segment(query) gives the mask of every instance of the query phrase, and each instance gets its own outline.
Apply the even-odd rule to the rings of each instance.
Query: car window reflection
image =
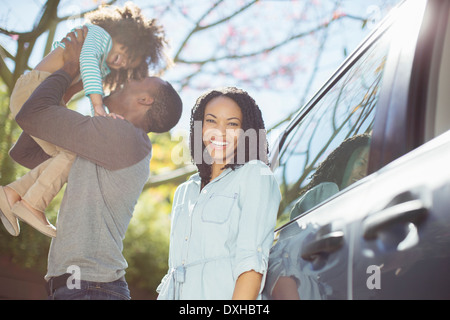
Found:
[[[301,245],[307,236],[312,236],[319,227],[311,223],[306,226],[300,226],[296,223],[292,223],[280,231],[279,239],[272,251],[269,271],[266,284],[267,288],[266,292],[270,298],[284,300],[299,299],[303,296],[309,299],[321,299],[324,288],[309,271],[308,262],[300,259]],[[361,134],[347,139],[337,148],[319,165],[312,178],[310,183],[305,187],[290,213],[290,220],[294,219],[353,183],[365,177],[367,173],[367,166],[370,142],[370,134]]]

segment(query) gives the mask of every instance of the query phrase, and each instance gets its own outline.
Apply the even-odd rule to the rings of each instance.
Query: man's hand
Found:
[[[64,43],[65,47],[63,55],[64,65],[62,69],[68,73],[73,79],[79,74],[80,70],[79,60],[81,51],[88,30],[85,26],[81,29],[77,29],[73,32],[68,33],[66,37],[61,41]]]

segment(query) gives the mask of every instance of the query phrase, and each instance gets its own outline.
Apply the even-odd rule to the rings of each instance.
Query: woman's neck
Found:
[[[223,164],[219,164],[213,163],[211,167],[211,181],[216,178],[222,173],[224,169],[223,169],[225,165]]]

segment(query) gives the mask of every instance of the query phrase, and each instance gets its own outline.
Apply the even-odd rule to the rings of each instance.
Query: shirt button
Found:
[[[204,194],[208,193],[207,192],[207,190],[205,189],[201,192]]]
[[[189,240],[188,239],[187,235],[185,238],[185,241]]]

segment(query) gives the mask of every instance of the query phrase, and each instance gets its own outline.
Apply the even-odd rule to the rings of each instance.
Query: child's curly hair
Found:
[[[163,28],[157,24],[157,19],[147,19],[141,14],[141,9],[131,2],[126,2],[122,8],[114,6],[101,6],[100,8],[85,15],[86,22],[99,26],[106,30],[114,40],[126,47],[131,59],[142,57],[142,61],[139,66],[132,70],[112,70],[104,80],[104,85],[106,90],[114,90],[123,84],[129,79],[141,79],[148,76],[149,68],[158,69],[164,63],[168,66],[172,63],[166,54],[165,49],[167,42]]]

